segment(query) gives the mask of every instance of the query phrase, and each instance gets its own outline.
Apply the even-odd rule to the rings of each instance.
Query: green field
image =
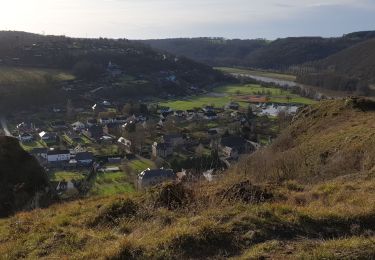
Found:
[[[90,195],[107,196],[134,191],[134,188],[132,184],[130,184],[126,174],[123,172],[115,172],[113,173],[98,173],[94,181],[92,189],[90,191]]]
[[[68,181],[75,180],[79,180],[84,178],[84,176],[81,172],[67,171],[59,171],[50,174],[50,180],[53,181],[61,181],[63,180]]]
[[[254,70],[250,69],[238,68],[222,67],[218,67],[214,69],[216,69],[226,73],[232,73],[245,74],[257,76],[268,77],[283,80],[295,81],[296,80],[296,76],[292,75],[279,73],[264,71]]]
[[[237,96],[244,95],[269,95],[270,99],[269,102],[278,103],[286,103],[311,104],[316,101],[310,99],[301,97],[279,88],[264,88],[259,85],[251,84],[245,85],[230,85],[219,87],[214,89],[212,93],[202,96],[195,96],[188,98],[185,100],[172,100],[160,103],[159,105],[169,107],[176,110],[184,110],[198,108],[202,107],[206,105],[212,105],[218,108],[224,107],[228,103],[233,100],[236,100]],[[249,103],[243,102],[239,102],[242,107],[247,107]],[[287,95],[291,98],[288,100]]]
[[[128,163],[129,167],[133,170],[138,173],[143,171],[144,170],[148,168],[151,168],[149,169],[155,168],[155,164],[150,160],[144,159],[136,159],[138,160],[133,160]]]
[[[34,142],[22,143],[21,144],[21,145],[25,151],[26,151],[30,152],[32,149],[37,148],[41,148],[46,147],[44,143],[45,142],[39,141],[32,141]]]

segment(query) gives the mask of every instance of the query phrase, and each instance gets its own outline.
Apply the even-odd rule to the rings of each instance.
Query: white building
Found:
[[[61,162],[65,162],[69,161],[71,157],[70,155],[70,151],[68,150],[52,150],[47,152],[47,159],[48,163]]]

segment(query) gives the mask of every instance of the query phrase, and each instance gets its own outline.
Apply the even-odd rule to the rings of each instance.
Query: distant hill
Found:
[[[204,80],[213,76],[218,76],[218,73],[207,66],[184,58],[178,59],[173,55],[158,52],[143,44],[125,39],[109,39],[103,38],[95,39],[73,38],[62,36],[46,36],[22,32],[4,31],[0,31],[0,65],[50,68],[77,71],[79,66],[90,64],[89,70],[93,73],[85,76],[94,78],[102,73],[110,61],[119,66],[128,74],[144,74],[154,73],[162,71],[171,71],[183,74],[195,73],[201,76],[195,83],[199,84],[203,79],[204,83],[212,83],[212,79]],[[83,73],[77,73],[79,77]]]
[[[50,184],[44,169],[38,164],[37,160],[22,149],[17,139],[9,137],[0,136],[0,217],[3,217],[21,210],[34,209],[32,208],[47,206],[53,201],[54,195],[50,188]]]
[[[242,64],[241,60],[248,55],[258,49],[267,46],[267,41],[263,39],[247,40],[242,40],[236,39],[230,40],[222,38],[177,38],[173,39],[160,39],[141,41],[147,44],[154,48],[172,53],[180,56],[184,56],[192,59],[201,62],[214,66],[237,66]]]
[[[352,47],[330,56],[322,61],[318,62],[318,66],[322,69],[326,69],[334,72],[347,75],[351,77],[368,80],[375,84],[375,39],[372,39],[365,42],[356,45]]]
[[[375,84],[375,39],[370,39],[370,40],[357,44],[353,46],[319,61],[309,64],[304,65],[307,69],[307,73],[302,73],[297,77],[297,81],[306,84],[339,90],[350,91],[355,92],[360,95],[375,95],[369,86]]]
[[[182,39],[148,40],[143,42],[148,44],[153,47],[159,49],[181,56],[185,56],[214,66],[242,66],[265,69],[271,69],[284,70],[291,66],[322,59],[341,51],[356,44],[375,37],[375,31],[370,31],[366,32],[357,32],[348,34],[341,37],[333,38],[311,37],[295,37],[279,39],[272,41],[268,41],[260,39],[256,40],[228,40],[220,38],[204,38]]]

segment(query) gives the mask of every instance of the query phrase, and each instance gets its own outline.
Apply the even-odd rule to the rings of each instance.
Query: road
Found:
[[[6,119],[4,118],[6,117],[0,116],[0,123],[3,130],[6,136],[12,136],[12,135],[8,128]]]

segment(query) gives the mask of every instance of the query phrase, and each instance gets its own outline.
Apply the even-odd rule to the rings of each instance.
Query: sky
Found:
[[[207,0],[0,0],[0,30],[11,30],[24,31],[44,34],[63,35],[75,37],[102,37],[113,38],[146,39],[185,37],[218,37],[247,39],[252,38],[260,38],[273,39],[291,36],[318,36],[333,37],[356,31],[375,30],[375,0]]]

